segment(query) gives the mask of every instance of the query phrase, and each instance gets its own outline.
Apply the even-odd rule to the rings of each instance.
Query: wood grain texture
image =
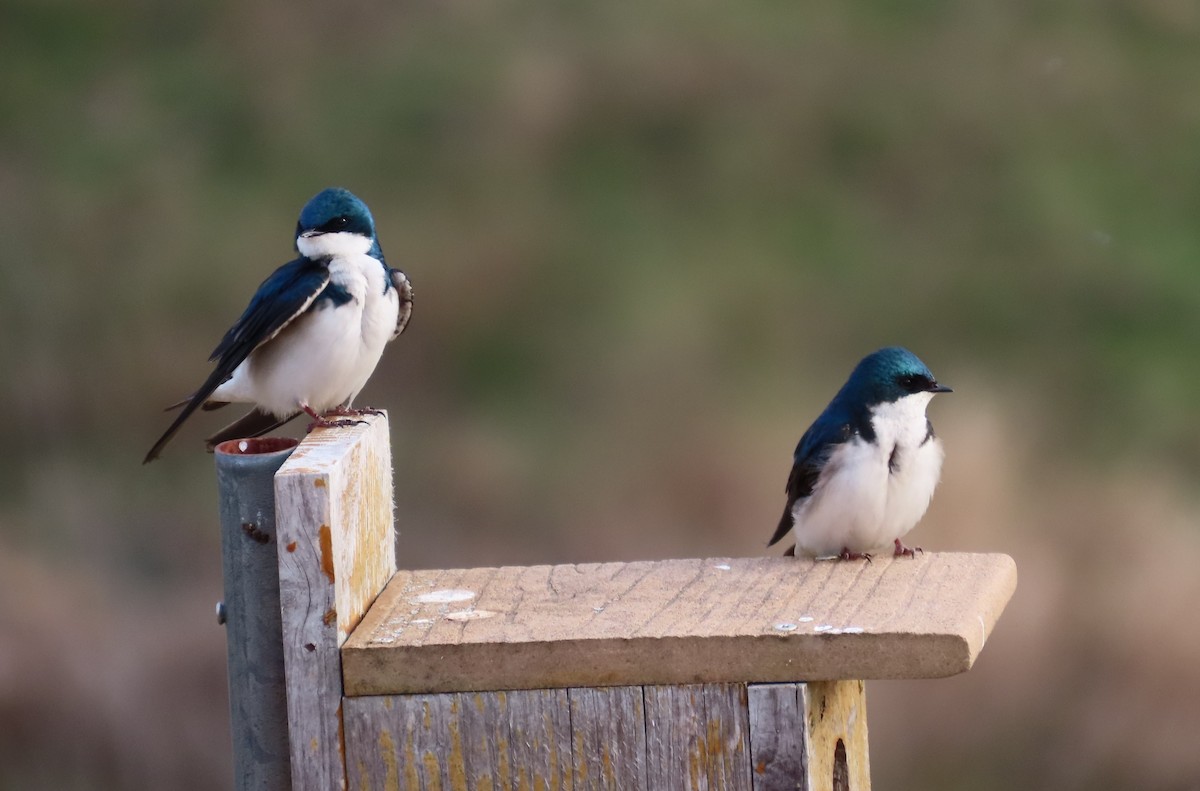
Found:
[[[504,789],[656,791],[829,791],[836,788],[869,791],[870,784],[862,681],[759,685],[719,684],[356,697],[345,700],[346,742],[349,786],[356,789]]]
[[[462,791],[481,789],[525,789],[545,791],[570,791],[573,787],[570,707],[566,690],[534,690],[530,691],[347,698],[345,704],[347,763],[349,786],[356,789],[442,789]]]
[[[811,682],[802,686],[807,715],[808,769],[811,789],[847,788],[853,791],[867,791],[870,787],[868,739],[864,682],[852,681]],[[841,749],[845,753],[844,774],[838,767],[835,758]]]
[[[603,687],[599,688],[573,688],[569,690],[575,791],[649,791],[646,768],[646,729],[643,691],[642,687]]]
[[[303,441],[275,476],[280,594],[293,788],[326,790],[345,787],[342,727],[342,680],[339,648],[395,570],[390,444],[386,415],[366,418],[367,423],[349,428],[315,431]]]
[[[914,558],[880,558],[873,562],[821,562],[783,557],[411,571],[398,572],[342,649],[346,695],[422,692],[628,685],[941,677],[969,670],[1016,585],[1016,568],[1009,556],[992,554],[927,553]]]
[[[856,791],[869,791],[870,783],[864,683],[860,681],[828,681],[805,684],[756,684],[748,686],[750,737],[754,791],[827,791],[840,788]]]
[[[757,791],[808,791],[808,742],[805,685],[794,683],[756,684],[748,686],[748,699],[753,789]]]
[[[648,788],[655,789],[689,791],[750,791],[750,756],[746,693],[746,686],[737,684],[676,685],[645,687],[645,697]]]

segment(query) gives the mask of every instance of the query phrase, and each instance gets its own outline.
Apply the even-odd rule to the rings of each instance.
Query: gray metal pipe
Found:
[[[224,619],[226,630],[231,724],[236,790],[291,789],[291,780],[275,522],[274,475],[295,448],[296,439],[264,438],[223,442],[215,448],[222,541],[224,600],[218,607],[218,620]]]

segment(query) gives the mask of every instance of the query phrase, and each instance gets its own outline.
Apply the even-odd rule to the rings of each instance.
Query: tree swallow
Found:
[[[243,314],[227,332],[210,357],[216,368],[193,395],[174,406],[183,410],[147,454],[143,463],[153,460],[195,409],[213,410],[232,402],[254,404],[254,410],[207,440],[209,448],[226,439],[264,435],[303,412],[313,418],[309,428],[349,425],[357,421],[331,418],[354,418],[375,410],[351,408],[352,402],[374,371],[386,344],[404,330],[411,315],[413,292],[405,273],[388,266],[377,238],[373,218],[366,204],[347,190],[332,187],[317,194],[302,209],[296,229],[295,247],[301,256],[277,269],[260,285]]]
[[[920,548],[909,548],[900,541],[924,515],[939,480],[944,451],[926,415],[927,406],[935,393],[951,392],[951,388],[939,384],[925,364],[911,352],[898,346],[878,350],[861,360],[836,396],[800,439],[786,487],[787,503],[770,546],[792,530],[796,544],[789,553],[821,558],[870,559],[872,551],[893,543],[895,556],[913,556]]]

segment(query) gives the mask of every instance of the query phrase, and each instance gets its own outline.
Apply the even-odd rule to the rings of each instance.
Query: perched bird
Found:
[[[294,245],[301,256],[278,268],[261,284],[242,315],[227,332],[209,359],[217,365],[195,394],[173,406],[183,409],[147,454],[143,463],[153,461],[187,418],[199,408],[210,411],[232,402],[254,404],[253,411],[208,439],[209,448],[226,439],[261,436],[304,412],[313,419],[308,429],[347,425],[373,409],[352,409],[352,402],[374,371],[386,344],[404,330],[411,315],[413,292],[406,275],[386,263],[376,233],[373,217],[365,203],[345,189],[331,188],[320,192],[301,209]]]
[[[800,439],[786,487],[787,503],[777,528],[768,545],[774,545],[791,530],[796,544],[788,554],[870,560],[872,551],[893,543],[895,556],[913,556],[920,548],[909,548],[900,541],[924,515],[939,480],[944,451],[926,415],[927,406],[935,393],[951,392],[951,388],[939,384],[925,364],[911,352],[898,346],[875,351],[861,360],[836,396]]]

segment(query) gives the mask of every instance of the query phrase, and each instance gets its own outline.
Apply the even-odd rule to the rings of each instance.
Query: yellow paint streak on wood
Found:
[[[610,785],[613,783],[613,768],[611,752],[606,744],[602,750],[601,760],[603,776],[607,784]]]
[[[413,733],[409,732],[406,739],[404,761],[405,783],[405,788],[410,789],[416,789],[420,787],[420,780],[417,768],[417,759],[414,746],[415,736]]]
[[[498,756],[497,769],[497,779],[501,787],[511,787],[511,769],[509,761],[509,744],[506,738],[501,737],[497,739],[496,747]],[[495,693],[501,718],[507,718],[508,701],[506,692]]]
[[[558,750],[558,739],[554,737],[554,720],[552,715],[548,710],[543,716],[544,732],[550,734],[549,745],[550,773],[548,791],[561,791],[561,757]]]
[[[583,751],[585,750],[583,730],[575,730],[573,742],[574,746],[572,758],[573,768],[573,772],[575,784],[581,787],[588,787],[588,774],[587,761]],[[607,750],[605,750],[605,759],[608,760]],[[608,777],[607,772],[605,777]]]
[[[423,755],[423,762],[428,780],[428,784],[424,787],[432,791],[441,791],[441,783],[440,766],[437,755],[431,751],[426,751]]]
[[[455,791],[474,791],[468,787],[465,766],[460,726],[458,699],[456,698],[451,702],[448,726],[450,734],[450,753],[448,757],[448,767],[451,788]]]
[[[390,730],[382,729],[379,736],[380,756],[385,768],[384,789],[399,789],[399,775],[396,757],[395,745]],[[364,769],[359,772],[365,783],[368,775]],[[411,750],[411,741],[408,746]]]
[[[335,582],[334,560],[331,531],[330,526],[326,524],[322,524],[319,528],[318,533],[321,567],[323,572],[331,583]]]

